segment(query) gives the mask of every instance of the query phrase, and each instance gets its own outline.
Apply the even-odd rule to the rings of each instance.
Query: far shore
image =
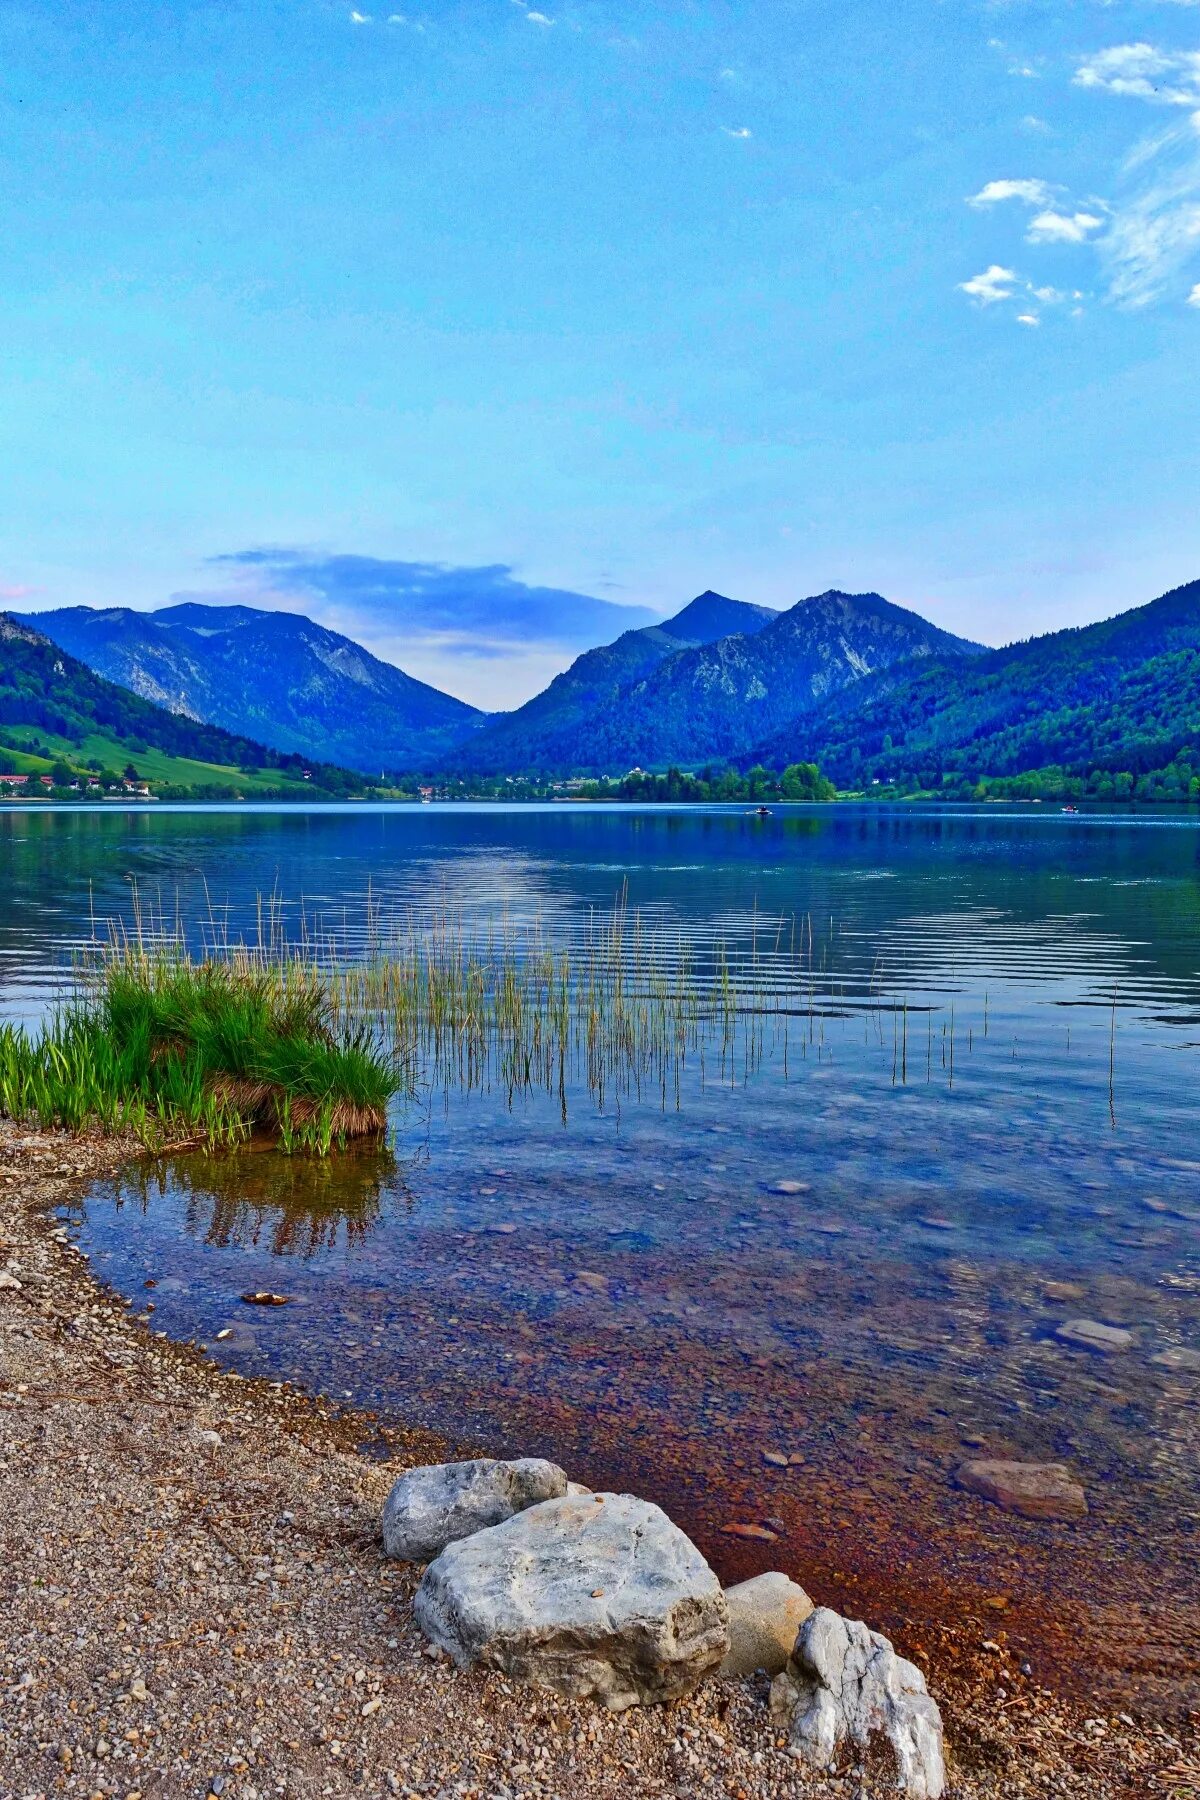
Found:
[[[129,1144],[29,1131],[0,1119],[0,1497],[6,1513],[4,1676],[8,1701],[0,1747],[0,1793],[62,1795],[265,1800],[268,1795],[558,1796],[594,1800],[633,1796],[880,1796],[895,1791],[886,1768],[851,1779],[807,1774],[771,1735],[762,1682],[710,1682],[687,1702],[613,1716],[475,1671],[460,1675],[423,1643],[411,1620],[416,1571],[384,1560],[377,1527],[382,1500],[398,1468],[488,1448],[453,1445],[286,1385],[221,1370],[201,1346],[172,1343],[99,1284],[53,1214],[90,1180],[141,1153]],[[1026,1680],[1003,1639],[964,1621],[956,1658],[926,1670],[947,1722],[952,1795],[967,1800],[1038,1794],[1094,1799],[1200,1793],[1200,1747],[1195,1722],[1139,1722],[1133,1712],[1096,1711]]]

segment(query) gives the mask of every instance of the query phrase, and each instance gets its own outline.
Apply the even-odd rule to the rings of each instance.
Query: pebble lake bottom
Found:
[[[355,807],[291,813],[271,809],[4,812],[0,827],[9,903],[0,924],[0,997],[7,1015],[35,1018],[62,988],[96,921],[129,916],[131,897],[197,929],[253,934],[260,895],[365,953],[368,916],[453,915],[473,927],[529,920],[568,943],[625,893],[630,915],[701,968],[719,941],[761,972],[772,1015],[741,1055],[688,1057],[677,1082],[597,1092],[577,1069],[562,1088],[431,1080],[394,1120],[393,1147],[319,1162],[263,1150],[144,1163],[94,1185],[68,1219],[99,1275],[174,1336],[202,1339],[221,1363],[303,1383],[498,1453],[551,1455],[580,1480],[657,1499],[728,1581],[779,1566],[819,1599],[935,1656],[939,1623],[969,1614],[1019,1649],[1041,1680],[1170,1713],[1200,1697],[1194,1622],[1199,1604],[1200,1157],[1193,1120],[1200,1044],[1200,820],[1188,812],[1060,816],[1047,809],[779,809],[766,821],[730,811]],[[1027,1519],[964,1485],[963,1465],[990,1459],[1062,1465],[1087,1496],[1086,1517]],[[257,1289],[286,1294],[287,1306],[254,1308],[238,1298]]]

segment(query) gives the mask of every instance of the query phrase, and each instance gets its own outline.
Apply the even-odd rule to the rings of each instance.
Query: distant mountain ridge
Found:
[[[31,738],[46,743],[51,757],[67,751],[76,762],[92,758],[141,766],[151,751],[180,766],[166,777],[197,784],[222,782],[245,787],[240,777],[249,771],[253,788],[268,784],[300,794],[306,786],[329,795],[363,787],[360,779],[312,759],[286,754],[215,726],[169,711],[94,672],[23,620],[0,612],[0,739],[6,767],[14,767],[12,748]]]
[[[96,672],[174,713],[209,722],[273,747],[371,773],[425,767],[478,727],[485,715],[377,658],[351,640],[300,615],[252,608],[185,603],[151,612],[81,607],[18,616]]]
[[[671,618],[659,624],[626,631],[611,644],[584,652],[543,691],[514,712],[496,716],[445,760],[450,767],[472,772],[513,773],[535,768],[571,768],[575,762],[575,745],[591,720],[611,706],[628,685],[683,650],[707,644],[734,633],[753,634],[780,616],[772,609],[731,599],[708,589]]]
[[[665,625],[626,634],[613,645],[588,653],[519,712],[494,721],[447,761],[477,768],[538,769],[581,774],[621,774],[633,767],[695,766],[741,758],[760,737],[876,671],[918,659],[975,656],[981,648],[874,594],[852,595],[830,589],[779,614],[705,593]],[[686,633],[702,633],[697,641],[684,642]]]
[[[753,637],[732,636],[681,655],[623,694],[618,717],[605,721],[603,737],[587,747],[616,764],[652,746],[655,763],[689,763],[742,756],[763,733],[884,668],[934,656],[959,658],[977,655],[981,647],[938,628],[919,615],[874,593],[856,594],[833,590],[798,602]]]
[[[752,754],[773,765],[813,757],[840,786],[904,783],[935,787],[945,777],[975,780],[1055,767],[1078,773],[1094,769],[1137,773],[1163,767],[1186,755],[1200,771],[1200,585],[1199,581],[1186,584],[1145,605],[1089,626],[1060,631],[981,654],[968,660],[936,658],[925,665],[895,669],[868,680],[833,702],[808,711],[754,745]]]

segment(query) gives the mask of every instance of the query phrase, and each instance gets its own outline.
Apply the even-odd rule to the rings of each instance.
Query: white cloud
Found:
[[[1009,200],[1017,200],[1034,207],[1049,207],[1052,203],[1052,190],[1046,182],[1038,179],[1002,179],[990,181],[976,194],[968,198],[968,203],[974,207],[983,207]]]
[[[748,140],[752,138],[753,134],[751,130],[747,127],[732,128],[726,126],[722,126],[722,130],[726,136],[739,140]]]
[[[1188,297],[1187,304],[1192,307],[1200,309],[1200,281],[1192,289]]]
[[[526,12],[526,17],[528,21],[543,27],[550,27],[554,25],[555,21],[540,11],[531,10]]]
[[[1023,117],[1020,122],[1020,129],[1026,133],[1040,135],[1052,135],[1052,128],[1046,121],[1035,115],[1029,114]]]
[[[1016,272],[994,263],[982,273],[957,285],[958,289],[984,306],[1007,300],[1012,298],[1014,285],[1018,279]]]
[[[362,13],[358,11],[351,11],[349,16],[351,21],[357,25],[364,25],[372,22],[371,16]]]
[[[723,82],[733,85],[740,85],[741,79],[739,71],[732,67],[724,67],[719,72],[719,79]]]
[[[1122,96],[1139,98],[1155,104],[1194,106],[1200,104],[1200,51],[1168,52],[1144,42],[1110,47],[1083,59],[1076,71],[1073,84]]]
[[[1013,315],[1017,322],[1027,326],[1037,326],[1042,322],[1040,308],[1061,306],[1070,300],[1079,301],[1085,297],[1079,289],[1069,292],[1047,285],[1037,285],[1011,269],[992,264],[983,274],[959,284],[959,289],[983,307],[1013,301],[1015,310]]]
[[[1169,296],[1200,257],[1200,127],[1191,121],[1137,145],[1124,165],[1125,182],[1115,204],[1111,225],[1098,246],[1108,281],[1109,296],[1120,306],[1136,309]]]
[[[1037,215],[1030,223],[1026,240],[1032,243],[1046,242],[1080,244],[1088,241],[1089,235],[1103,227],[1104,219],[1092,213],[1082,212],[1067,214],[1053,210],[1048,210]]]

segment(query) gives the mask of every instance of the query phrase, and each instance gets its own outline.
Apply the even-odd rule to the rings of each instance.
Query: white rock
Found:
[[[827,1769],[845,1738],[863,1750],[874,1735],[884,1732],[895,1752],[900,1789],[915,1800],[939,1800],[945,1785],[942,1720],[919,1669],[896,1654],[889,1641],[860,1622],[848,1620],[826,1608],[818,1608],[802,1627],[786,1670],[771,1685],[771,1715],[775,1726],[788,1733],[792,1750],[816,1769]]]
[[[629,1494],[554,1499],[450,1546],[426,1571],[415,1598],[415,1616],[423,1632],[461,1667],[478,1662],[570,1697],[592,1697],[613,1710],[681,1697],[719,1667],[729,1647],[726,1602],[716,1577],[698,1550],[658,1507]]]
[[[408,1470],[397,1479],[385,1502],[382,1524],[385,1553],[394,1559],[424,1563],[436,1558],[449,1544],[504,1521],[528,1507],[566,1494],[567,1478],[562,1468],[542,1459],[528,1458],[509,1461],[486,1459],[424,1466]]]
[[[800,1628],[813,1611],[813,1603],[803,1588],[782,1572],[768,1572],[724,1590],[729,1614],[730,1648],[719,1673],[726,1678],[746,1677],[761,1669],[773,1677],[786,1667]]]

